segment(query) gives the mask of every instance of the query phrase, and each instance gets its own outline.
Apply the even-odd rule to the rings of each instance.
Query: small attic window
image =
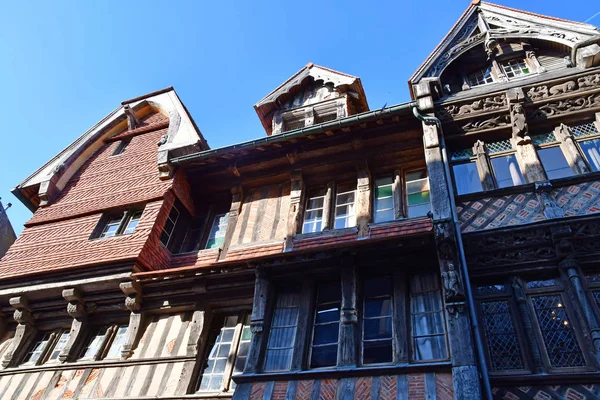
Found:
[[[522,59],[518,60],[512,60],[501,63],[504,71],[508,78],[515,78],[523,76],[528,75],[531,71],[525,60]]]
[[[467,77],[469,84],[472,87],[479,86],[491,83],[493,83],[493,78],[491,74],[491,68],[489,65],[488,67],[479,69],[469,74]]]
[[[122,154],[126,149],[131,141],[130,137],[129,139],[124,139],[120,141],[119,142],[113,153],[112,152],[111,156],[114,156]]]

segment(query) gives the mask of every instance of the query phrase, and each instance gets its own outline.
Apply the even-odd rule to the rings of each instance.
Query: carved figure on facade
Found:
[[[549,94],[552,96],[563,94],[573,91],[577,89],[577,84],[573,81],[569,81],[553,86],[549,89]]]
[[[479,130],[487,129],[505,126],[510,123],[510,116],[502,114],[504,115],[495,116],[482,119],[474,120],[467,123],[461,127],[463,131],[468,132]]]
[[[526,121],[525,112],[522,103],[517,103],[510,106],[510,110],[512,129],[512,138],[516,141],[517,145],[521,145],[526,144],[531,142],[531,139],[528,135],[528,126]]]
[[[567,99],[545,104],[531,111],[529,115],[530,118],[536,120],[541,119],[545,119],[552,116],[559,115],[600,105],[600,93],[596,93],[587,96]]]
[[[448,300],[455,299],[464,295],[464,293],[460,279],[458,273],[456,272],[454,263],[451,261],[446,262],[445,270],[441,273],[445,292],[446,299]]]
[[[579,89],[583,89],[600,87],[600,74],[592,74],[594,75],[590,75],[578,78],[577,82],[578,84]]]

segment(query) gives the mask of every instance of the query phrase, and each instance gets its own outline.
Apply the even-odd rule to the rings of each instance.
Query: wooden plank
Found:
[[[381,389],[381,377],[377,376],[372,378],[371,387],[370,399],[373,400],[378,400],[380,399]]]
[[[436,400],[437,386],[436,382],[435,373],[431,372],[423,374],[425,375],[425,399],[428,400]]]
[[[371,186],[372,182],[370,172],[365,162],[364,165],[359,166],[357,169],[357,185],[356,208],[356,222],[358,230],[358,237],[363,238],[369,236],[369,224],[372,218],[371,214],[372,206],[372,197]]]
[[[408,399],[409,397],[409,393],[408,376],[406,375],[398,375],[396,376],[397,386],[397,397],[396,395],[397,400],[401,400]]]
[[[280,186],[279,194],[277,198],[275,212],[274,220],[269,238],[271,240],[275,239],[277,233],[277,229],[281,216],[281,208],[282,198],[284,195],[284,187]]]
[[[236,227],[237,222],[240,209],[242,205],[243,197],[243,191],[241,186],[236,186],[231,189],[232,198],[232,202],[229,213],[229,218],[227,227],[225,235],[222,246],[222,250],[219,255],[219,260],[225,259],[229,247]]]
[[[311,281],[304,281],[302,285],[299,304],[305,306],[300,306],[298,312],[298,321],[291,366],[290,370],[300,370],[302,367],[305,346],[308,341],[311,325],[309,322],[312,309],[311,305],[315,297],[314,286]]]
[[[270,298],[272,295],[272,283],[270,278],[266,275],[265,271],[257,270],[256,273],[254,297],[251,319],[251,328],[253,333],[248,354],[244,373],[255,373],[259,371],[265,344],[264,333],[265,335],[265,319]]]
[[[313,381],[313,385],[312,386],[310,400],[321,400],[320,393],[321,380],[318,379]]]
[[[356,300],[357,270],[353,257],[349,256],[342,259],[340,264],[342,265],[341,274],[342,299],[341,304],[340,332],[339,337],[337,363],[338,366],[353,366],[357,365],[356,340],[356,333],[358,321]]]
[[[250,398],[252,387],[252,383],[244,383],[237,386],[233,396],[232,400],[249,400]]]
[[[354,390],[356,382],[356,378],[342,378],[338,383],[335,399],[339,400],[354,399]]]
[[[298,383],[298,381],[294,380],[293,381],[289,381],[288,384],[284,400],[295,400],[297,391]]]
[[[407,297],[407,276],[405,271],[395,269],[393,273],[393,279],[394,283],[393,288],[394,292],[393,303],[394,320],[393,318],[394,328],[394,336],[396,353],[394,358],[394,362],[406,363],[409,362],[408,340],[412,335],[407,331],[408,323],[410,317],[407,313],[408,306],[406,303]]]
[[[335,181],[329,181],[326,186],[326,190],[323,202],[322,226],[322,230],[326,231],[332,228],[332,204],[334,203],[335,189]]]
[[[260,192],[260,199],[258,205],[257,217],[254,223],[254,228],[252,234],[252,242],[255,242],[259,240],[260,234],[262,229],[262,225],[265,213],[266,206],[268,200],[269,188],[263,188]]]
[[[270,381],[266,383],[265,389],[263,397],[263,400],[272,400],[274,387],[275,383],[274,381]]]

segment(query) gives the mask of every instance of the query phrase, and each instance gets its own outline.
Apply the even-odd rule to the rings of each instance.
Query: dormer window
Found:
[[[506,75],[509,79],[521,77],[530,74],[530,69],[526,62],[522,59],[518,60],[512,60],[504,62],[502,64],[503,69]]]
[[[486,68],[479,69],[474,72],[470,73],[467,78],[470,86],[473,87],[493,83],[493,78],[491,74],[491,67],[489,66]]]

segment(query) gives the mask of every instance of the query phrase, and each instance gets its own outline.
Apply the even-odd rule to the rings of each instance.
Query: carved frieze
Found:
[[[588,95],[566,99],[556,101],[547,103],[535,108],[529,112],[528,117],[532,120],[542,120],[551,117],[589,108],[600,107],[600,92]]]
[[[573,92],[600,88],[600,74],[593,74],[591,75],[583,76],[576,79],[571,79],[563,82],[552,84],[548,84],[530,87],[527,91],[528,99],[533,102]]]
[[[511,122],[510,116],[505,114],[489,116],[471,120],[465,124],[460,127],[463,132],[471,132],[479,130],[489,129],[502,127],[509,126]]]
[[[440,106],[436,110],[440,119],[445,120],[454,119],[458,119],[490,111],[494,111],[506,108],[506,98],[504,94],[495,95],[468,102],[463,104],[452,104],[445,106]]]
[[[573,43],[579,42],[584,38],[576,33],[569,30],[561,30],[545,25],[538,24],[528,21],[519,20],[511,17],[501,16],[503,15],[484,14],[484,17],[487,22],[493,26],[499,26],[490,29],[490,35],[497,36],[504,36],[512,34],[522,36],[545,36],[554,38]]]

